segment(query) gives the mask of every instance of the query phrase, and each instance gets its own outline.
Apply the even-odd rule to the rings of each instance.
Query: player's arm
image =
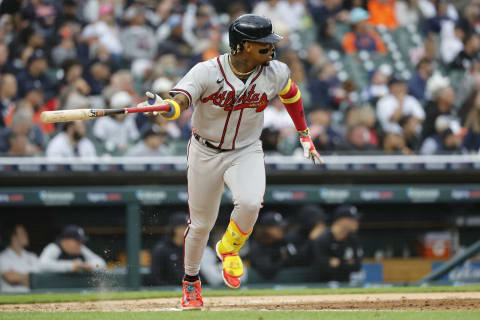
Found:
[[[280,91],[279,96],[287,110],[300,136],[300,142],[304,151],[304,156],[311,159],[314,164],[316,158],[321,163],[323,162],[312,141],[306,122],[301,94],[300,90],[290,78],[285,87]]]

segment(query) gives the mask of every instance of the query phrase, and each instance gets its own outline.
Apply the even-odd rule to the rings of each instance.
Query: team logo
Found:
[[[255,108],[257,112],[262,112],[267,106],[269,101],[268,100],[266,93],[261,94],[255,91],[256,85],[254,84],[247,93],[247,91],[243,94],[237,99],[232,91],[223,90],[223,88],[219,88],[216,92],[205,98],[200,99],[204,103],[206,103],[211,100],[213,104],[224,108],[225,111],[234,111],[246,108]]]

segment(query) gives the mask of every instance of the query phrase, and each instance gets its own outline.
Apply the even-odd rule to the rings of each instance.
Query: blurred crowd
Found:
[[[4,156],[87,157],[96,156],[159,156],[185,154],[185,144],[191,133],[189,119],[192,110],[185,111],[178,120],[172,122],[139,114],[59,124],[41,123],[41,111],[81,108],[120,108],[134,105],[143,100],[145,91],[153,91],[164,97],[175,84],[194,64],[228,52],[228,24],[241,14],[251,12],[270,17],[276,32],[284,36],[277,49],[278,59],[290,65],[292,78],[301,89],[308,122],[317,149],[323,153],[366,154],[412,154],[479,153],[480,147],[480,0],[271,0],[267,1],[179,0],[2,0],[0,4],[0,154]],[[298,150],[297,134],[281,101],[274,99],[265,111],[265,122],[262,138],[266,153],[290,155]]]
[[[355,206],[349,205],[337,206],[331,213],[316,205],[306,205],[299,208],[294,218],[287,220],[283,214],[277,211],[265,211],[261,213],[252,235],[240,252],[249,267],[242,278],[242,282],[257,282],[282,281],[281,273],[293,268],[302,268],[301,274],[308,273],[309,282],[348,282],[353,280],[352,275],[362,269],[363,250],[357,237],[361,215]],[[0,292],[29,292],[31,285],[32,274],[41,273],[74,274],[88,276],[106,272],[107,264],[101,256],[110,251],[107,246],[99,256],[87,247],[88,237],[79,225],[66,225],[54,241],[45,246],[38,257],[36,252],[27,251],[30,244],[29,234],[25,226],[17,219],[2,222],[2,239],[5,249],[0,252]],[[170,213],[168,223],[162,235],[156,238],[157,243],[147,250],[146,266],[149,270],[143,281],[144,286],[180,285],[184,275],[183,260],[184,237],[189,215],[185,212],[179,211]],[[217,241],[221,239],[222,233],[214,233],[210,239],[201,262],[200,275],[203,283],[212,286],[223,286],[221,261],[217,257],[214,247]],[[119,263],[110,261],[109,269],[117,267]]]

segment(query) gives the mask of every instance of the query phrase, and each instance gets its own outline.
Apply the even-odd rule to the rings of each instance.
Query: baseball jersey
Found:
[[[279,61],[274,60],[270,62],[268,66],[258,66],[245,82],[236,77],[229,65],[228,53],[215,58],[199,63],[188,72],[170,92],[172,96],[178,93],[183,93],[188,97],[189,106],[193,106],[192,125],[194,132],[214,145],[223,149],[237,149],[247,146],[260,139],[264,118],[263,111],[271,100],[275,98],[286,85],[290,76],[290,71],[287,65]]]

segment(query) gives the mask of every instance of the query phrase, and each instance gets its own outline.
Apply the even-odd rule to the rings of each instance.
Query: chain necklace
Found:
[[[228,55],[228,59],[231,70],[237,75],[240,76],[247,76],[251,74],[257,69],[256,67],[250,71],[245,73],[240,72],[237,70],[236,70],[231,61],[231,57],[232,56]]]

